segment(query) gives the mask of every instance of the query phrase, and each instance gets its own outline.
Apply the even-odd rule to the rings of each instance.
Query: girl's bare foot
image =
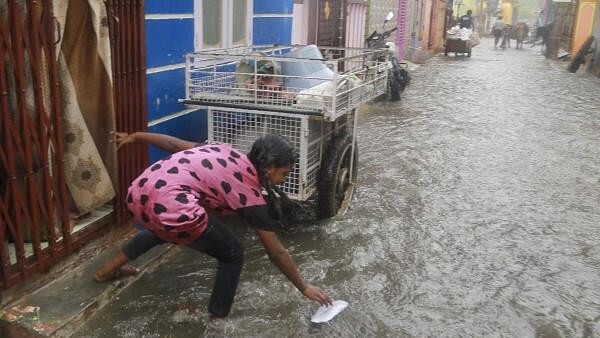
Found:
[[[121,249],[110,259],[95,273],[94,278],[95,282],[102,282],[126,276],[137,275],[138,269],[130,265],[125,265],[129,259]]]
[[[103,282],[112,280],[124,277],[136,275],[140,270],[134,266],[130,265],[125,265],[117,269],[110,271],[104,271],[100,270],[95,273],[94,278],[95,282]]]

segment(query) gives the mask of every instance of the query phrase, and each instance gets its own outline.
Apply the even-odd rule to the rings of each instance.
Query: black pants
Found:
[[[211,314],[220,317],[224,317],[229,314],[234,298],[243,264],[243,249],[240,243],[218,219],[209,216],[207,229],[202,235],[188,246],[193,249],[207,254],[217,259],[218,263],[216,276],[208,309]],[[128,241],[123,245],[122,250],[129,259],[134,259],[155,246],[165,242],[153,233],[147,230],[142,230],[135,237]]]
[[[495,46],[495,48],[498,44],[503,35],[503,32],[500,30],[493,30],[493,31]]]

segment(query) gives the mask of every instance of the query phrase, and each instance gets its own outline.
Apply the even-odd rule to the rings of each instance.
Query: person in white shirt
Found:
[[[502,16],[499,16],[493,26],[492,30],[493,36],[494,34],[495,49],[497,48],[498,44],[504,33],[505,24],[504,24]]]

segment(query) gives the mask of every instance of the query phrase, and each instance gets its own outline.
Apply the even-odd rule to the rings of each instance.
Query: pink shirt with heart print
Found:
[[[135,222],[139,223],[165,241],[180,244],[189,244],[202,235],[207,226],[207,211],[236,210],[240,208],[265,205],[256,169],[245,154],[225,144],[205,145],[179,152],[155,163],[134,180],[129,188],[126,203],[133,216]]]

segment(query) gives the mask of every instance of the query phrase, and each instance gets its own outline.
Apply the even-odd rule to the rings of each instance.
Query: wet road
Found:
[[[351,210],[342,217],[323,224],[312,224],[283,237],[306,277],[329,291],[334,298],[349,301],[350,307],[329,325],[313,326],[308,319],[318,306],[306,302],[270,263],[252,231],[236,228],[247,249],[247,261],[234,307],[224,330],[229,337],[591,337],[600,335],[600,80],[571,74],[530,49],[497,51],[486,41],[474,50],[472,58],[435,58],[412,73],[413,81],[401,103],[375,103],[363,114],[359,134],[360,149],[359,184]],[[204,315],[190,316],[183,308],[201,309],[209,300],[214,262],[193,252],[183,251],[170,261],[143,276],[132,288],[124,291],[119,301],[106,307],[79,335],[89,337],[198,337],[205,331]]]

